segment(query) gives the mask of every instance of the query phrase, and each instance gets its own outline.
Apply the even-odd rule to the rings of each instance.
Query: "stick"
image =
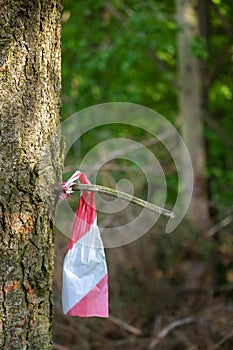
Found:
[[[232,337],[233,337],[233,328],[230,333],[229,333],[224,337],[216,344],[213,346],[213,349],[217,349],[225,343],[226,341]]]
[[[167,326],[163,328],[151,342],[148,349],[150,350],[155,349],[162,339],[166,337],[172,330],[183,325],[189,324],[194,322],[196,318],[192,317],[188,317],[183,319],[177,320],[171,323]]]
[[[53,343],[53,348],[52,346],[53,350],[69,350],[67,348],[59,344],[55,343]]]
[[[142,331],[139,329],[133,326],[132,326],[124,321],[122,321],[122,320],[111,315],[110,314],[109,319],[110,321],[116,325],[121,327],[130,333],[134,334],[134,335],[138,336],[142,335]]]
[[[233,215],[231,214],[212,226],[205,232],[205,236],[207,237],[211,237],[212,236],[218,232],[222,229],[229,225],[233,220]]]
[[[151,211],[159,213],[171,218],[174,218],[175,216],[174,212],[168,210],[164,208],[158,206],[136,197],[127,193],[110,188],[104,186],[89,184],[73,184],[72,186],[72,190],[75,191],[87,191],[103,193],[107,195],[108,195],[119,198],[128,202],[132,202],[132,203],[144,208],[145,208]]]

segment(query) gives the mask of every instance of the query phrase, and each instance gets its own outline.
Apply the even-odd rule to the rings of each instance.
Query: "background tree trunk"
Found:
[[[0,349],[50,349],[52,342],[51,332],[52,304],[52,284],[54,249],[54,239],[52,219],[56,203],[58,184],[60,180],[59,141],[60,92],[61,88],[60,69],[60,30],[61,0],[35,0],[31,1],[21,0],[2,0],[0,5],[0,86],[1,96],[0,145],[1,152],[0,161],[0,288]]]
[[[179,107],[182,120],[182,134],[191,157],[194,175],[194,183],[193,194],[187,216],[190,226],[191,231],[195,231],[200,235],[204,233],[209,224],[209,217],[208,198],[206,176],[206,148],[204,136],[204,117],[208,109],[208,96],[206,88],[206,66],[204,62],[199,60],[198,55],[203,55],[203,47],[197,47],[203,44],[204,34],[207,39],[207,30],[208,8],[206,0],[203,1],[200,7],[199,0],[176,0],[177,8],[177,19],[180,26],[180,31],[178,35],[178,58],[179,80]],[[187,302],[191,305],[201,305],[210,296],[211,292],[210,266],[205,261],[201,261],[194,249],[190,249],[190,265],[186,272],[185,285],[185,289],[190,292],[187,297]],[[190,169],[184,165],[182,174],[185,188],[189,187],[189,173]],[[203,290],[202,294],[195,293],[198,290]]]
[[[206,179],[206,157],[203,130],[204,126],[204,114],[206,110],[206,105],[203,99],[202,88],[203,84],[201,74],[199,61],[192,48],[195,44],[195,40],[198,40],[200,34],[197,11],[197,0],[176,0],[177,10],[177,17],[178,23],[181,29],[178,35],[178,57],[179,79],[179,99],[180,113],[182,120],[182,132],[184,140],[187,146],[192,160],[194,175],[194,190],[192,199],[188,214],[188,217],[193,227],[200,231],[205,230],[209,223],[208,201]],[[184,166],[183,172],[183,177],[186,189],[189,185],[189,169]],[[202,28],[204,26],[202,17]]]

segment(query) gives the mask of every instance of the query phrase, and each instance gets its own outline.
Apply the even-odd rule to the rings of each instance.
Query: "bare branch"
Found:
[[[196,350],[198,349],[197,346],[192,343],[189,338],[185,333],[180,330],[176,329],[178,330],[174,330],[174,333],[177,337],[178,338],[183,341],[184,345],[188,347],[187,348],[186,350]]]
[[[105,194],[111,196],[116,197],[139,206],[147,209],[151,211],[159,213],[171,218],[174,218],[175,216],[174,212],[171,211],[141,199],[127,193],[110,188],[104,186],[89,184],[73,184],[72,186],[72,190],[75,191],[86,191],[97,192]]]
[[[155,338],[153,338],[148,348],[148,350],[152,350],[156,348],[156,347],[161,341],[164,338],[174,329],[181,326],[192,323],[196,320],[195,319],[194,317],[188,317],[183,319],[177,320],[171,323],[160,331]]]
[[[205,232],[205,236],[208,237],[212,236],[218,232],[222,229],[227,226],[232,222],[233,222],[233,215],[229,215],[216,224],[212,226]]]
[[[209,228],[208,228],[204,234],[205,237],[209,237],[212,236],[218,232],[222,229],[229,225],[229,224],[233,222],[233,206],[231,206],[226,210],[225,214],[225,216],[218,222],[214,224]],[[226,215],[227,212],[228,215]]]
[[[55,350],[67,350],[69,349],[59,344],[55,343],[53,343],[53,345],[52,349]]]
[[[233,337],[233,329],[229,332],[231,333],[229,333],[224,337],[216,344],[214,345],[212,349],[217,349],[221,347],[227,340]]]
[[[132,326],[124,321],[120,320],[120,319],[115,317],[111,315],[110,314],[109,319],[110,321],[116,325],[119,326],[124,329],[130,333],[134,334],[134,335],[138,336],[142,335],[142,331],[139,329],[133,326]]]

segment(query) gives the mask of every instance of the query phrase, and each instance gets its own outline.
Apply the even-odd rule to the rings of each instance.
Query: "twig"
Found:
[[[215,294],[228,293],[229,293],[233,291],[233,283],[229,284],[226,284],[216,288],[213,290]]]
[[[67,348],[59,344],[55,343],[53,343],[52,349],[55,350],[69,350]]]
[[[105,194],[111,196],[119,198],[128,202],[132,202],[132,203],[144,208],[145,208],[151,211],[159,213],[171,218],[174,218],[175,216],[174,212],[168,210],[164,208],[158,206],[136,197],[127,193],[110,188],[104,186],[89,184],[73,184],[72,186],[72,190],[75,191],[86,191],[97,192]]]
[[[204,235],[207,237],[211,237],[212,236],[218,232],[222,229],[229,225],[232,221],[233,223],[233,213],[231,213],[231,214],[225,217],[217,223],[213,225],[208,229],[206,231]]]
[[[226,341],[232,337],[233,337],[233,328],[230,333],[229,333],[224,337],[216,344],[213,346],[213,349],[217,349],[225,343]]]
[[[160,342],[163,338],[164,338],[174,329],[181,326],[192,323],[196,320],[195,319],[194,317],[188,317],[183,319],[177,320],[171,323],[167,326],[163,328],[151,342],[149,346],[148,350],[152,350],[156,348],[156,347]]]
[[[192,343],[189,338],[185,333],[177,329],[178,330],[174,330],[174,335],[178,336],[177,337],[177,338],[181,339],[186,346],[187,346],[186,350],[197,350],[197,346],[193,344]]]
[[[135,334],[133,335],[140,336],[142,333],[143,332],[139,329],[135,327],[130,325],[124,321],[120,320],[120,319],[115,317],[111,315],[110,314],[109,319],[110,321],[116,325],[119,326],[124,329],[130,333]]]

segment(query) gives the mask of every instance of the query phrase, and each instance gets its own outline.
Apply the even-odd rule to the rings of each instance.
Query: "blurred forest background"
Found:
[[[81,109],[97,104],[108,102],[130,102],[146,106],[162,114],[174,125],[184,138],[193,160],[195,180],[194,196],[187,219],[170,235],[164,234],[167,219],[161,218],[150,231],[140,239],[126,246],[106,250],[109,273],[110,295],[110,318],[105,320],[96,318],[86,319],[66,317],[61,312],[61,279],[62,263],[66,250],[67,238],[58,231],[56,242],[56,259],[54,285],[55,293],[54,350],[121,349],[193,349],[233,349],[233,193],[232,189],[233,169],[233,125],[232,121],[233,105],[232,95],[233,75],[233,4],[231,0],[164,0],[90,0],[84,1],[64,0],[62,49],[63,53],[63,120]],[[69,177],[81,161],[83,156],[97,144],[112,137],[124,137],[146,144],[159,160],[166,175],[168,194],[166,206],[172,208],[177,192],[177,179],[174,164],[160,144],[152,141],[150,134],[136,128],[113,126],[93,128],[76,143],[65,161],[64,175]],[[146,199],[147,184],[139,169],[129,161],[116,158],[99,169],[98,184],[114,188],[121,178],[128,178],[134,186],[134,195]],[[118,222],[129,222],[130,210],[136,212],[138,208],[131,208],[109,216],[99,215],[99,226],[114,225]],[[156,192],[151,200],[156,204]],[[76,206],[78,196],[72,200]]]

